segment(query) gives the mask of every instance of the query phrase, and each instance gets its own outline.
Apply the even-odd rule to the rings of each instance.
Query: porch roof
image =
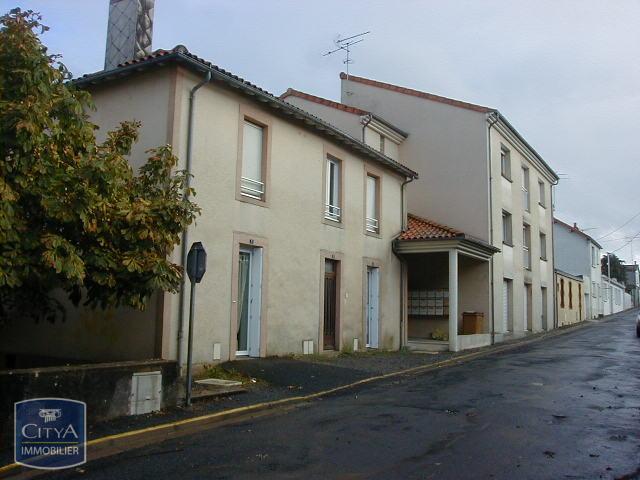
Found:
[[[462,254],[481,260],[488,260],[492,255],[500,250],[486,242],[452,228],[413,214],[408,214],[407,229],[400,234],[394,241],[394,250],[400,254],[408,254],[441,252],[456,249]]]

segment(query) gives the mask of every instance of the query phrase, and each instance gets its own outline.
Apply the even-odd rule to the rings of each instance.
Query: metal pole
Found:
[[[612,315],[613,311],[612,296],[611,279],[611,272],[610,274],[611,269],[610,260],[611,262],[610,253],[611,252],[607,252],[608,281],[608,285],[607,290],[608,300],[609,310]]]
[[[195,295],[195,290],[196,282],[191,280],[190,303],[189,323],[188,338],[187,365],[186,388],[186,405],[190,407],[191,403],[192,377],[192,356],[193,334],[194,317]]]

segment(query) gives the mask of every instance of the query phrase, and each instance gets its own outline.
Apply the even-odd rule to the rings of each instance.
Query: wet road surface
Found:
[[[435,372],[398,378],[306,404],[289,411],[239,424],[225,426],[89,463],[78,470],[61,472],[47,477],[96,479],[303,478],[528,479],[640,479],[640,339],[635,337],[634,310],[608,321],[595,323],[567,334]]]

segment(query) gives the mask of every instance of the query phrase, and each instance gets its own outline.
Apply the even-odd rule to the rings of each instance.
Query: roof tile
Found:
[[[301,98],[312,102],[330,107],[357,115],[366,115],[370,112],[354,107],[320,97],[296,90],[292,88],[288,88],[286,92],[279,97],[284,100],[290,96]]]
[[[451,239],[463,237],[463,233],[452,228],[412,214],[408,214],[408,222],[407,229],[397,238],[400,240],[421,240],[444,239]]]

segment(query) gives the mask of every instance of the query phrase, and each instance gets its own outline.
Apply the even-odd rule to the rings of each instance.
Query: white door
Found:
[[[378,348],[379,340],[379,268],[375,267],[367,267],[367,306],[366,310],[367,316],[367,323],[366,346],[370,348]]]
[[[503,327],[502,332],[509,332],[510,321],[511,303],[510,299],[511,297],[510,285],[510,281],[506,280],[503,280]]]
[[[523,305],[524,309],[523,314],[524,312],[523,318],[524,324],[522,329],[526,331],[529,330],[529,326],[530,322],[529,317],[529,290],[530,286],[526,284],[524,286]]]
[[[260,357],[260,349],[261,289],[262,271],[262,248],[241,248],[239,254],[238,277],[237,322],[237,348],[236,355],[247,355],[253,357]]]

